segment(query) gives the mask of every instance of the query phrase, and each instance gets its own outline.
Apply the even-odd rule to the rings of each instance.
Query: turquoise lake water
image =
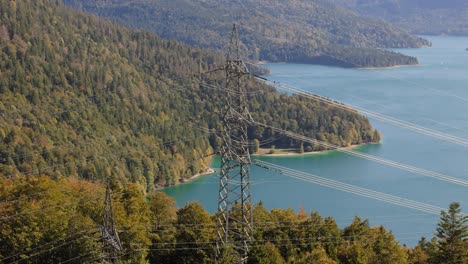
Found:
[[[426,37],[433,43],[433,47],[420,49],[403,49],[399,52],[418,57],[421,66],[372,70],[368,69],[345,69],[308,65],[286,64],[268,64],[272,74],[269,79],[292,85],[311,92],[462,138],[468,139],[468,64],[468,37]],[[425,213],[315,185],[272,173],[256,167],[251,168],[253,202],[263,201],[267,208],[291,208],[297,211],[302,207],[308,212],[318,211],[322,216],[333,216],[341,227],[348,225],[356,215],[369,219],[372,225],[383,225],[394,233],[399,242],[413,246],[423,236],[432,239],[439,216]],[[464,213],[468,212],[468,192],[464,187],[368,161],[338,152],[332,152],[324,154],[288,157],[261,157],[265,161],[362,187],[445,208],[453,201],[461,202]],[[468,181],[468,148],[450,143],[375,120],[370,119],[374,127],[383,132],[382,144],[359,147],[359,151],[380,157],[463,179]],[[164,191],[174,197],[181,207],[188,201],[197,200],[211,213],[215,212],[217,201],[217,175],[210,175],[176,187],[169,188]]]

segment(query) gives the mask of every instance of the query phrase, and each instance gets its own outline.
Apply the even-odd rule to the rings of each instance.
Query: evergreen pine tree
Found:
[[[437,244],[437,250],[434,257],[434,261],[437,263],[468,263],[468,216],[461,213],[460,203],[455,202],[450,205],[448,212],[442,211],[440,221],[436,230],[437,231],[436,235],[438,239]]]

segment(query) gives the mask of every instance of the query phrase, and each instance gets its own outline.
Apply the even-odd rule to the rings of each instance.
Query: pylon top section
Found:
[[[227,61],[231,61],[234,60],[239,61],[240,59],[240,54],[239,37],[237,27],[235,23],[233,25],[230,43],[228,53],[226,59]]]
[[[244,62],[241,58],[240,49],[240,43],[237,26],[234,22],[232,29],[230,44],[228,49],[228,53],[226,59],[226,64],[224,68],[227,75],[237,75],[239,78],[249,73],[248,69]],[[240,82],[236,87],[241,90],[237,91],[241,94],[244,93],[242,85]]]

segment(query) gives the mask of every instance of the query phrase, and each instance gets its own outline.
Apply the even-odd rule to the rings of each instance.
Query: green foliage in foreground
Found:
[[[254,208],[254,241],[251,245],[249,263],[369,263],[378,264],[412,263],[416,264],[455,263],[467,263],[468,231],[467,217],[461,215],[459,204],[452,203],[448,212],[442,212],[436,237],[430,242],[423,238],[415,248],[402,247],[390,232],[381,226],[371,227],[368,221],[356,217],[349,226],[341,230],[333,218],[321,216],[315,212],[308,214],[302,211],[296,214],[293,210],[275,209],[267,211],[260,202]],[[22,260],[21,263],[57,263],[70,260],[69,263],[101,263],[101,246],[98,227],[101,223],[105,188],[99,184],[71,178],[58,181],[45,177],[32,177],[28,179],[0,179],[0,264]],[[215,216],[210,216],[197,202],[189,203],[178,209],[173,199],[162,193],[145,196],[143,188],[137,184],[122,185],[116,184],[113,189],[113,202],[116,225],[124,250],[118,263],[212,263],[215,252]],[[232,254],[226,254],[223,263],[232,263]]]
[[[149,192],[160,186],[172,185],[206,169],[210,161],[205,156],[214,152],[220,140],[199,129],[219,129],[220,91],[186,79],[176,79],[198,72],[200,60],[203,72],[223,63],[221,56],[171,41],[161,39],[153,34],[132,30],[68,8],[52,0],[24,0],[20,1],[0,0],[0,175],[8,176],[47,174],[59,179],[66,175],[93,180],[111,177],[121,182],[138,182]],[[253,93],[249,99],[251,111],[255,120],[287,129],[341,146],[379,141],[379,136],[366,119],[356,113],[319,104],[313,101],[280,93],[252,80],[248,85]],[[300,142],[288,140],[262,128],[252,127],[249,131],[251,138],[265,143],[275,139],[278,147],[299,146]],[[213,74],[213,79],[221,77]]]
[[[244,54],[254,60],[263,60],[275,62],[285,62],[308,63],[346,67],[381,67],[399,65],[410,65],[419,63],[416,58],[380,49],[387,48],[419,47],[430,44],[425,40],[411,35],[382,21],[369,19],[348,10],[334,6],[324,1],[312,0],[306,1],[252,0],[232,1],[208,0],[202,1],[180,0],[142,0],[138,1],[120,0],[97,1],[93,0],[63,0],[67,4],[136,28],[142,28],[156,33],[163,37],[175,39],[191,45],[218,50],[224,50],[226,45],[225,36],[234,20],[241,25],[241,38]]]

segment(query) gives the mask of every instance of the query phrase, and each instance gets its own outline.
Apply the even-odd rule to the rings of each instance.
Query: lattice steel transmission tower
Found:
[[[116,263],[118,258],[118,252],[122,250],[121,242],[115,228],[114,216],[113,212],[112,203],[110,185],[108,181],[107,185],[104,205],[103,218],[103,224],[100,228],[101,236],[102,240],[103,262],[106,263]]]
[[[248,69],[240,57],[238,33],[234,23],[226,63],[223,68],[225,72],[225,87],[223,96],[224,107],[221,120],[222,124],[221,134],[223,143],[220,149],[221,163],[221,168],[219,182],[219,194],[217,222],[217,233],[218,237],[216,259],[220,259],[224,249],[230,247],[236,251],[239,256],[238,263],[246,263],[253,230],[251,201],[250,178],[249,172],[251,163],[249,149],[249,142],[247,134],[247,130],[252,118],[247,107],[247,99],[245,85],[245,80],[248,76]]]

